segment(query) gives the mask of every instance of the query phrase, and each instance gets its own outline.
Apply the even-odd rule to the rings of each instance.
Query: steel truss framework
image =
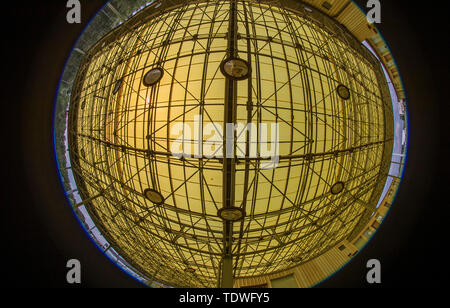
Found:
[[[359,232],[374,211],[387,177],[393,142],[392,111],[387,85],[378,61],[350,34],[333,20],[317,12],[308,12],[296,1],[166,1],[157,9],[149,7],[107,35],[87,53],[75,81],[69,113],[69,149],[76,182],[84,201],[76,206],[85,206],[101,233],[125,259],[147,277],[177,287],[209,287],[224,286],[221,279],[224,260],[232,260],[232,275],[237,278],[255,276],[282,271],[312,259]],[[235,149],[246,155],[240,159],[176,158],[171,153],[170,144],[180,136],[173,135],[173,125],[183,122],[191,125],[195,115],[202,115],[205,126],[210,123],[223,123],[230,119],[236,123],[278,123],[280,128],[280,161],[277,169],[261,170],[262,158],[249,158],[248,143]],[[237,56],[251,65],[251,78],[242,81],[228,80],[220,71],[220,64],[229,56]],[[245,209],[246,217],[238,222],[225,222],[216,215],[219,209],[233,206]],[[153,68],[162,68],[164,77],[155,85],[147,88],[142,81],[144,75]],[[143,194],[149,188],[159,191],[166,201],[161,205],[152,204]],[[336,92],[340,84],[350,89],[350,100],[344,100]],[[330,189],[338,182],[346,184],[343,192],[334,195]],[[192,135],[186,146],[193,146],[195,142]]]

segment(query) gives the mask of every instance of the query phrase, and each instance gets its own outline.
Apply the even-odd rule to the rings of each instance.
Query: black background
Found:
[[[73,258],[80,259],[82,266],[82,287],[142,287],[138,283],[121,271],[101,254],[83,232],[67,204],[57,174],[52,144],[52,108],[59,78],[67,58],[77,38],[87,23],[103,4],[101,0],[82,0],[82,25],[69,25],[66,21],[66,0],[52,1],[23,1],[12,4],[2,3],[1,66],[2,76],[1,106],[2,124],[1,150],[3,156],[1,211],[1,275],[3,282],[12,287],[74,287],[66,283],[66,261]],[[448,27],[444,10],[434,5],[427,6],[422,1],[382,0],[382,23],[378,27],[388,43],[397,62],[405,84],[410,117],[410,146],[405,176],[395,203],[385,222],[371,242],[354,260],[338,273],[320,285],[320,287],[374,287],[365,281],[367,259],[378,258],[382,265],[382,284],[376,287],[440,287],[449,274],[445,248],[448,244],[447,214],[449,205],[449,141],[447,124],[449,120],[448,49]],[[365,1],[356,1],[361,7],[365,7]]]

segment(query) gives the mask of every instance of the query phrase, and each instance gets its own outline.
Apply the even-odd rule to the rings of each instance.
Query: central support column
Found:
[[[233,271],[232,266],[233,268],[232,256],[227,256],[223,258],[222,265],[222,288],[232,288],[233,286]]]
[[[234,147],[234,130],[227,130],[227,124],[236,124],[237,81],[226,77],[225,90],[224,115],[224,129],[223,152],[224,156],[223,163],[223,208],[229,208],[234,207],[235,195],[235,178],[236,172]],[[233,267],[232,244],[232,232],[233,222],[224,220],[223,225],[223,249],[221,277],[222,282],[221,287],[226,288],[233,288]],[[228,33],[227,58],[237,57],[237,0],[231,0]]]

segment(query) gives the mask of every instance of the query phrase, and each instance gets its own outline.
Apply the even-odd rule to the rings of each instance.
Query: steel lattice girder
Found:
[[[291,1],[263,3],[251,1],[178,2],[173,0],[156,9],[146,9],[110,33],[87,52],[75,82],[69,114],[69,149],[76,181],[86,207],[102,234],[127,261],[146,276],[174,286],[215,287],[219,276],[219,266],[224,255],[232,255],[234,277],[256,276],[284,270],[317,257],[344,239],[358,233],[370,216],[381,194],[387,176],[393,144],[392,111],[387,85],[378,61],[342,27],[324,15],[297,10]],[[170,145],[176,137],[171,135],[171,126],[181,122],[192,124],[194,115],[203,115],[203,124],[218,123],[225,124],[224,109],[234,107],[232,121],[250,123],[280,123],[280,165],[274,170],[261,170],[262,157],[231,159],[190,158],[178,159],[171,154]],[[244,209],[247,214],[242,221],[224,224],[216,212],[224,206],[226,166],[230,162],[234,179],[227,187],[233,205]],[[219,70],[221,62],[232,54],[247,61],[252,67],[251,79],[230,82]],[[155,66],[163,70],[162,79],[152,87],[143,86],[144,75]],[[161,205],[152,204],[143,194],[146,188],[156,188],[166,201]],[[336,93],[338,85],[345,85],[352,95],[345,101]],[[345,190],[337,195],[330,193],[331,187],[339,181],[345,182]],[[234,85],[234,96],[224,105],[230,84]],[[230,14],[235,14],[234,35],[230,35]]]

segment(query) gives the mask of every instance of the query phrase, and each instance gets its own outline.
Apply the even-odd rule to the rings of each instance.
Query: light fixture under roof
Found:
[[[165,200],[161,193],[153,189],[149,189],[151,188],[144,190],[144,196],[153,203],[159,205],[163,204]]]
[[[245,60],[237,58],[230,58],[224,61],[223,61],[220,67],[221,71],[227,78],[235,80],[244,80],[248,78],[250,76],[251,70],[249,65]]]
[[[334,184],[331,188],[331,192],[333,195],[337,195],[341,193],[344,189],[345,187],[345,183],[341,182],[338,182]]]
[[[164,73],[163,69],[158,67],[159,68],[156,68],[152,69],[145,74],[143,78],[143,83],[146,87],[150,87],[153,86],[159,82],[162,78],[164,74]]]
[[[245,217],[245,213],[244,210],[238,207],[226,207],[228,208],[223,208],[219,210],[217,215],[224,220],[227,221],[233,222],[234,221],[238,221],[244,218]]]
[[[341,84],[337,88],[337,93],[341,99],[346,100],[350,99],[350,90],[345,86]]]
[[[115,95],[116,94],[117,94],[121,87],[123,82],[123,78],[119,80],[116,83],[112,93]]]

